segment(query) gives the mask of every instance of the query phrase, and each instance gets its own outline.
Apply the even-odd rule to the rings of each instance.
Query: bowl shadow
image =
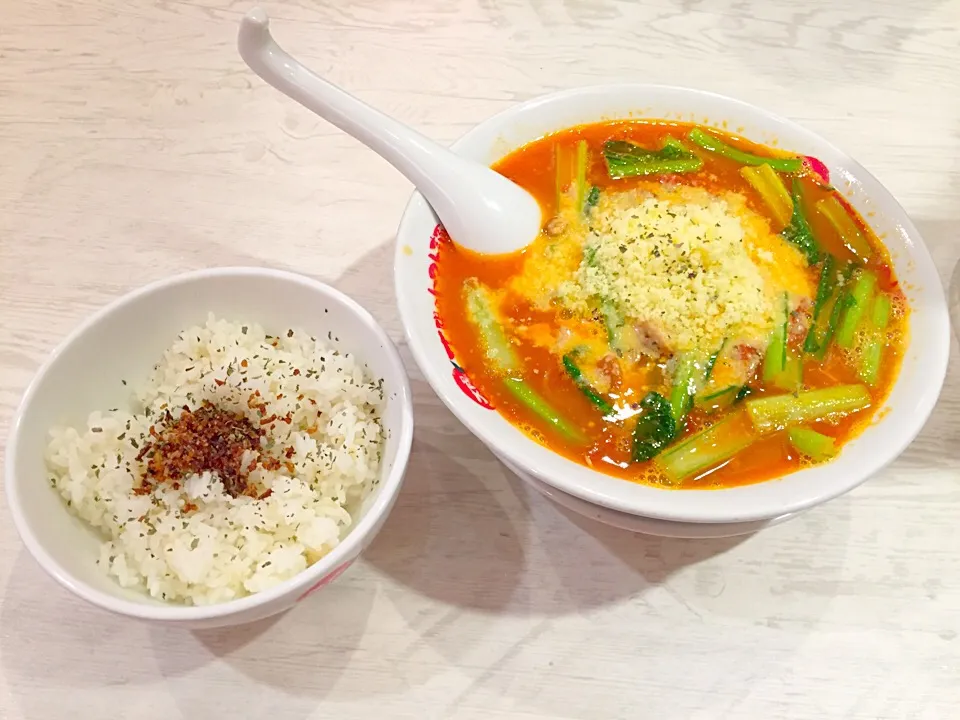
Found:
[[[71,594],[48,577],[25,549],[21,549],[13,561],[3,589],[0,607],[0,667],[11,701],[19,706],[23,717],[32,718],[61,717],[64,707],[75,707],[81,702],[95,716],[107,717],[111,710],[109,698],[115,689],[121,688],[150,694],[145,688],[155,683],[155,669],[147,654],[139,650],[149,638],[146,624],[115,615],[90,605]],[[95,652],[101,658],[123,658],[123,662],[115,664],[88,662],[88,655]]]
[[[459,433],[442,434],[421,424],[417,431],[403,491],[386,525],[364,556],[368,563],[407,589],[452,606],[487,612],[503,612],[512,602],[525,567],[522,527],[516,499],[510,487],[497,478],[485,448],[475,438]],[[451,415],[448,427],[456,422]]]
[[[666,586],[673,575],[723,554],[749,539],[749,535],[708,539],[669,538],[642,534],[603,524],[554,503],[505,468],[507,479],[525,499],[529,512],[527,528],[537,566],[530,569],[533,576],[527,589],[526,612],[533,614],[553,614],[576,615],[604,606],[642,597],[647,592]]]
[[[285,613],[246,625],[191,632],[154,625],[149,633],[153,657],[171,695],[185,718],[236,717],[266,717],[281,710],[284,717],[306,718],[316,711],[317,704],[332,695],[361,642],[372,607],[374,594],[362,576],[350,572],[322,592],[313,595]]]
[[[48,578],[24,549],[13,563],[0,606],[0,665],[13,702],[19,704],[23,717],[63,717],[65,708],[83,706],[92,716],[105,717],[115,714],[118,697],[129,699],[129,716],[147,716],[159,695],[174,701],[183,718],[238,717],[263,717],[278,713],[293,719],[309,717],[324,698],[339,697],[338,684],[362,642],[376,593],[371,587],[369,574],[349,573],[286,613],[251,624],[203,631],[193,631],[121,617],[95,607],[75,597]]]

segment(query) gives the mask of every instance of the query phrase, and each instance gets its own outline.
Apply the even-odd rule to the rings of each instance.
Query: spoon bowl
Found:
[[[539,233],[543,220],[540,206],[530,193],[485,165],[458,155],[359,100],[312,72],[283,50],[270,35],[268,16],[261,8],[254,8],[242,19],[238,39],[239,53],[248,66],[270,85],[371,148],[410,180],[433,208],[452,239],[461,246],[479,253],[499,254],[517,251],[528,245]]]

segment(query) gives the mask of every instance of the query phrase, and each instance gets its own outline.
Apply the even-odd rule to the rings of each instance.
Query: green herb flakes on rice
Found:
[[[378,480],[382,446],[382,381],[373,380],[356,359],[295,328],[270,337],[260,326],[218,320],[211,315],[205,325],[185,330],[163,356],[136,397],[134,414],[120,410],[91,413],[86,428],[53,427],[46,459],[52,482],[75,514],[106,536],[99,562],[123,587],[144,589],[158,599],[198,605],[223,602],[263,590],[292,577],[332,550],[350,528],[352,517]],[[227,424],[207,427],[207,436],[200,426],[214,418]]]

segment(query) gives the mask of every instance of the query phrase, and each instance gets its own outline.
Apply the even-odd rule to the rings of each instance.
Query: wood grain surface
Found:
[[[438,403],[404,350],[415,388],[418,429],[407,484],[384,530],[363,560],[337,583],[281,618],[249,627],[193,633],[125,621],[84,604],[48,579],[23,549],[6,513],[0,527],[0,718],[93,719],[523,718],[637,719],[806,718],[954,720],[960,716],[960,376],[953,364],[940,404],[920,438],[892,467],[848,496],[751,538],[718,541],[678,541],[631,535],[566,514],[522,485]],[[2,0],[0,23],[0,435],[37,365],[86,314],[129,289],[176,272],[219,265],[254,264],[296,270],[333,283],[366,305],[399,342],[402,338],[391,282],[393,234],[411,187],[397,172],[352,140],[267,87],[245,68],[234,49],[238,19],[251,5],[230,0]],[[648,0],[278,0],[266,4],[278,41],[343,87],[444,143],[511,104],[548,91],[609,81],[647,81],[687,85],[730,94],[798,120],[849,151],[886,184],[912,215],[948,281],[960,253],[960,8],[958,0]]]

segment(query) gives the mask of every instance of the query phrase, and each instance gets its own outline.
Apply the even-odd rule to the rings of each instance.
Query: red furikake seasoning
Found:
[[[225,491],[233,497],[244,495],[258,496],[258,489],[248,484],[248,476],[260,460],[260,441],[266,431],[261,427],[257,427],[242,414],[225,411],[206,401],[194,411],[185,406],[176,420],[168,410],[165,414],[164,427],[158,432],[151,427],[151,440],[139,451],[138,460],[147,458],[147,464],[138,493],[145,494],[161,483],[168,483],[178,489],[181,481],[186,477],[208,471],[216,474],[223,484]],[[247,450],[256,453],[256,457],[244,467],[243,458]]]

